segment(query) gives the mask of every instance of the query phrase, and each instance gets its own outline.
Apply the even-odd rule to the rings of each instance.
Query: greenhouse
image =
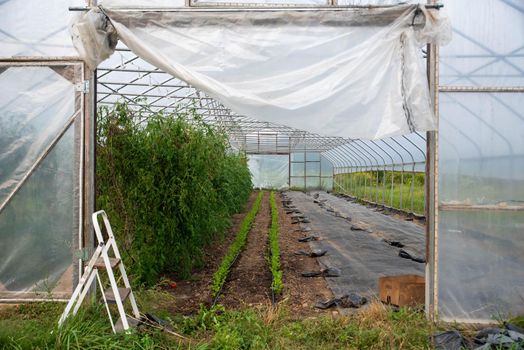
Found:
[[[432,334],[443,324],[479,325],[510,324],[503,334],[511,343],[481,342],[475,344],[524,348],[524,238],[524,4],[519,0],[445,1],[347,0],[98,0],[40,1],[0,0],[0,329],[0,347],[65,348],[64,343],[30,342],[10,333],[21,306],[51,308],[52,328],[60,317],[61,328],[74,298],[94,297],[110,285],[112,298],[102,292],[106,326],[118,330],[110,315],[124,312],[123,301],[129,297],[135,317],[145,322],[138,308],[175,320],[175,315],[201,315],[201,325],[188,332],[189,322],[150,321],[180,337],[178,347],[197,345],[186,339],[214,330],[198,346],[213,338],[209,348],[308,348],[308,340],[291,339],[287,323],[261,343],[231,343],[219,337],[222,327],[200,329],[208,312],[225,323],[230,311],[286,308],[299,320],[336,315],[361,322],[357,314],[405,306],[391,300],[410,294],[407,310]],[[440,348],[435,336],[432,345],[389,342],[379,336],[370,345],[354,334],[339,342],[311,344],[311,348]],[[383,298],[388,277],[416,276],[418,280]],[[115,263],[104,255],[110,245],[117,244]],[[64,323],[69,327],[89,318],[84,314]],[[98,266],[97,253],[108,272],[107,280]],[[114,278],[111,268],[122,271],[122,279]],[[116,289],[116,283],[125,283],[126,294]],[[475,348],[464,335],[462,347]],[[227,330],[236,336],[250,330]],[[132,324],[122,320],[124,331]]]

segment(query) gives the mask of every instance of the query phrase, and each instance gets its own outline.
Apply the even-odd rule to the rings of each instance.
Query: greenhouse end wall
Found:
[[[286,155],[264,154],[248,154],[248,164],[252,177],[253,187],[258,188],[284,190],[290,189],[299,190],[320,190],[331,191],[333,188],[333,167],[330,161],[325,158],[320,152],[294,152]]]

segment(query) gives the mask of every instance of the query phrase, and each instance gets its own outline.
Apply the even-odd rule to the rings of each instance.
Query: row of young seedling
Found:
[[[260,207],[264,192],[260,191],[250,211],[246,216],[240,226],[237,236],[224,257],[218,269],[213,276],[212,288],[212,297],[216,299],[220,294],[232,266],[246,245],[248,235]]]
[[[275,198],[275,193],[271,191],[270,196],[271,218],[271,225],[269,231],[269,243],[270,253],[269,260],[270,268],[272,275],[272,284],[271,288],[274,295],[278,295],[281,294],[283,287],[282,276],[282,272],[280,262],[279,232],[278,210]]]
[[[260,192],[250,211],[243,220],[235,240],[230,247],[213,277],[212,290],[212,297],[216,299],[220,294],[229,274],[231,268],[240,254],[243,250],[247,242],[248,235],[260,207],[264,192]],[[279,232],[278,209],[275,196],[275,192],[270,192],[271,225],[269,231],[269,256],[268,258],[269,266],[272,276],[272,283],[271,288],[274,295],[278,295],[282,293],[283,286],[281,265],[280,258]]]

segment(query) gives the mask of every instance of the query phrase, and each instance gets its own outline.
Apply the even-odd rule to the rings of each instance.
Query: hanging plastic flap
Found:
[[[202,90],[239,114],[326,135],[373,139],[419,131],[434,130],[436,125],[430,102],[426,79],[417,61],[420,39],[442,42],[442,38],[450,35],[440,31],[438,14],[426,15],[416,6],[407,5],[380,9],[317,11],[183,11],[151,12],[116,10],[105,10],[122,41],[136,54],[153,65]]]

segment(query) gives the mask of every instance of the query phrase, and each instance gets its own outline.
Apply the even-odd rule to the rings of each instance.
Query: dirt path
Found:
[[[292,224],[290,215],[286,215],[282,202],[282,196],[278,193],[277,200],[277,204],[279,212],[281,258],[281,264],[283,272],[283,282],[284,286],[283,297],[288,299],[286,302],[292,314],[298,316],[308,315],[325,312],[313,307],[317,301],[331,299],[333,296],[324,278],[305,278],[300,275],[305,271],[315,271],[320,269],[317,259],[293,254],[298,250],[310,250],[309,244],[299,242],[298,239],[307,235],[296,230],[300,229],[298,224]]]
[[[268,232],[270,221],[269,193],[265,192],[259,211],[251,228],[245,248],[230,272],[230,273],[222,294],[218,302],[226,306],[226,308],[235,308],[250,307],[255,305],[268,304],[271,299],[271,294],[270,287],[272,279],[267,260],[268,248]]]
[[[231,228],[227,231],[223,240],[218,240],[205,249],[204,265],[201,269],[194,271],[191,280],[179,281],[173,276],[167,276],[167,278],[176,281],[176,288],[166,287],[167,290],[176,297],[176,301],[174,305],[170,305],[170,311],[175,313],[190,314],[198,312],[200,304],[211,305],[212,301],[210,291],[212,278],[229,247],[235,238],[239,228],[245,216],[251,209],[258,193],[253,191],[243,211],[233,216]]]

